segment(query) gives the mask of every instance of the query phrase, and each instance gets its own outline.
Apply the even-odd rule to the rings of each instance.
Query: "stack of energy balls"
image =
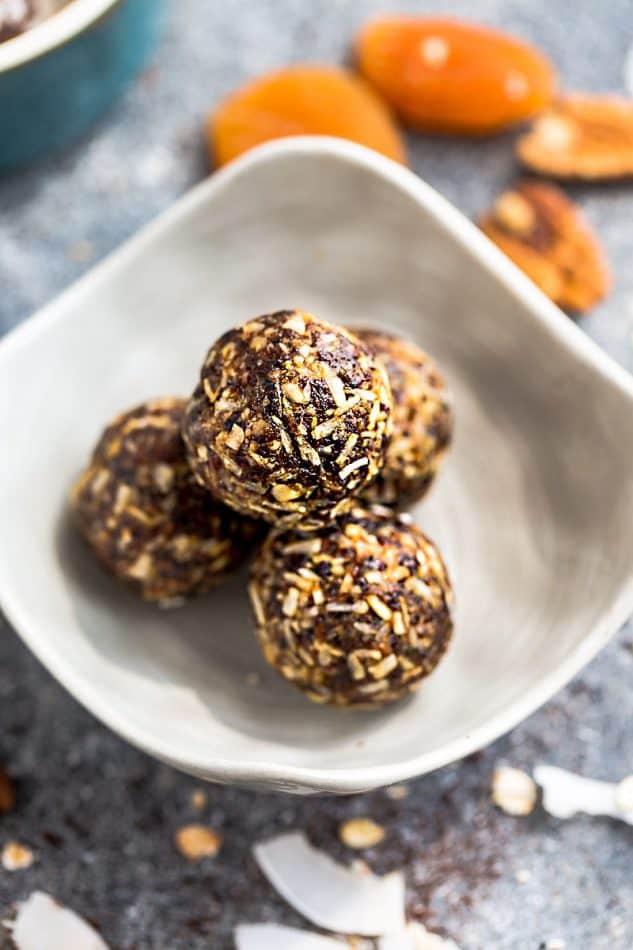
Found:
[[[445,652],[452,633],[450,581],[438,549],[400,508],[421,498],[429,488],[452,438],[453,416],[444,381],[431,359],[415,345],[377,331],[351,331],[322,321],[307,313],[293,310],[263,315],[225,333],[209,350],[192,399],[166,398],[147,402],[116,418],[106,429],[70,496],[78,527],[106,569],[151,601],[170,607],[211,588],[239,566],[257,545],[249,588],[258,639],[267,662],[313,701],[344,707],[377,707],[408,694],[434,669]]]

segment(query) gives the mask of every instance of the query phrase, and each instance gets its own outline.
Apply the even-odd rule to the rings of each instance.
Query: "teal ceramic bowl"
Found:
[[[70,0],[69,4],[56,14],[24,34],[0,44],[0,174],[17,168],[78,138],[108,107],[123,90],[147,59],[156,41],[164,0]]]

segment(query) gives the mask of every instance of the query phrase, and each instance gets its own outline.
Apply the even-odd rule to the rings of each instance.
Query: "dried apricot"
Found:
[[[563,308],[578,312],[586,311],[607,294],[610,284],[609,270],[599,243],[584,219],[580,210],[558,187],[543,183],[526,181],[503,193],[498,197],[491,210],[478,222],[481,228],[548,296]]]
[[[209,149],[218,165],[223,165],[254,146],[273,139],[302,134],[328,135],[351,140],[369,147],[399,162],[405,162],[406,156],[402,139],[385,104],[365,82],[347,71],[336,67],[306,65],[288,68],[259,78],[234,93],[212,112],[207,121],[207,138]]]
[[[568,95],[557,102],[536,120],[531,130],[521,137],[517,144],[517,152],[522,162],[533,170],[556,177],[595,180],[633,176],[633,101],[613,96]]]
[[[371,21],[361,32],[357,40],[357,54],[360,71],[388,101],[406,124],[416,129],[483,136],[536,114],[548,104],[554,94],[555,84],[554,71],[547,59],[531,46],[504,33],[453,19],[417,17],[387,17]]]

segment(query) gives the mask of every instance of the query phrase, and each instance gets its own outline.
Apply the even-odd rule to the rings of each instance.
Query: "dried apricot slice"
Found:
[[[348,71],[335,67],[306,65],[288,68],[259,78],[234,93],[211,113],[207,121],[207,139],[210,152],[218,165],[223,165],[252,147],[272,139],[303,134],[330,135],[361,143],[399,162],[406,162],[405,149],[400,135],[386,106],[369,85]]]
[[[577,206],[558,188],[549,184],[526,181],[501,194],[489,212],[480,219],[479,224],[483,231],[553,300],[563,308],[578,312],[586,311],[606,295],[610,286],[610,273],[600,245]]]
[[[517,153],[522,162],[533,170],[556,177],[592,180],[619,178],[633,175],[633,102],[623,98],[608,96],[569,95],[557,102],[536,120],[531,130],[521,137],[517,144]]]
[[[542,110],[551,101],[555,87],[554,71],[547,59],[531,46],[504,33],[451,19],[418,17],[387,17],[374,20],[366,25],[357,39],[357,54],[360,71],[389,102],[405,123],[416,129],[440,132],[484,135],[525,119]]]

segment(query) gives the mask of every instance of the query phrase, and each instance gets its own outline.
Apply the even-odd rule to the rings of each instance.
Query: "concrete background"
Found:
[[[27,652],[6,623],[0,622],[0,759],[17,779],[18,807],[0,820],[0,844],[15,838],[33,847],[39,859],[28,871],[0,872],[0,913],[36,888],[44,889],[96,922],[113,950],[189,950],[230,948],[234,923],[272,919],[302,925],[260,875],[249,853],[253,842],[282,829],[301,828],[338,858],[345,857],[335,833],[340,819],[366,813],[386,825],[388,838],[366,858],[379,871],[405,866],[410,914],[471,950],[537,950],[556,938],[575,950],[625,950],[633,945],[632,828],[606,820],[581,818],[562,823],[537,810],[527,819],[512,819],[489,805],[490,773],[501,760],[529,769],[541,759],[600,778],[616,779],[633,772],[632,712],[633,630],[630,624],[588,669],[556,698],[507,737],[468,760],[410,784],[408,798],[395,803],[383,791],[348,799],[301,799],[208,787],[208,804],[200,816],[189,803],[196,783],[132,750],[76,705]],[[344,61],[352,35],[368,14],[403,7],[388,0],[226,0],[219,4],[184,0],[169,4],[162,46],[138,83],[86,140],[59,156],[0,182],[0,331],[8,330],[50,299],[208,172],[200,132],[204,112],[240,81],[267,69],[300,60]],[[409,2],[409,10],[463,15],[506,27],[533,41],[552,56],[568,89],[622,90],[625,53],[633,41],[633,1],[615,0],[599,5],[590,0],[457,0],[451,3]],[[622,365],[633,371],[633,269],[630,265],[633,210],[633,184],[570,188],[603,240],[616,274],[614,292],[581,326]],[[510,134],[479,142],[417,137],[410,146],[413,167],[467,214],[479,212],[516,174]],[[182,823],[203,819],[225,836],[218,858],[192,866],[173,848],[173,833]]]

